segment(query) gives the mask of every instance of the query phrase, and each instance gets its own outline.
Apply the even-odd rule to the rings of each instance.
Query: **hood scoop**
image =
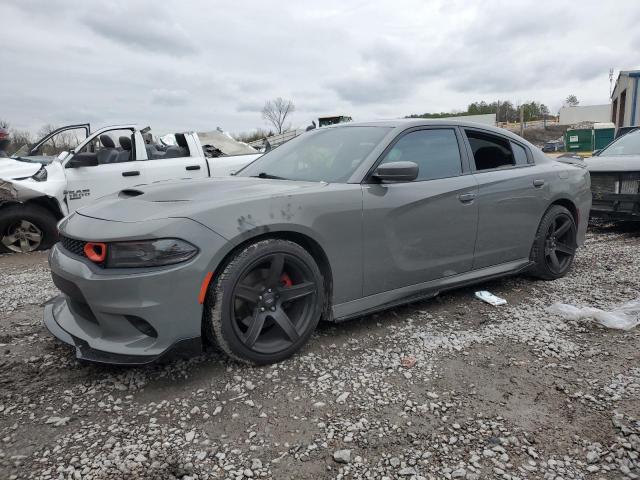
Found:
[[[124,189],[119,192],[118,197],[122,199],[130,198],[139,196],[144,194],[145,193],[140,190],[134,189]]]

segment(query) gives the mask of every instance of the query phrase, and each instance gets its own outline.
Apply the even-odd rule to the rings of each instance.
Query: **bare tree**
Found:
[[[295,106],[292,100],[286,100],[280,97],[266,102],[262,111],[262,116],[264,120],[273,125],[278,134],[282,133],[286,130],[285,126],[285,122],[288,116],[295,111]]]
[[[11,124],[7,121],[2,119],[0,119],[0,128],[2,128],[9,129],[10,125]]]

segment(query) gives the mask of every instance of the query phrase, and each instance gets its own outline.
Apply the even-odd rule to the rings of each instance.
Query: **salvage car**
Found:
[[[593,218],[611,220],[640,221],[640,130],[634,130],[618,138],[591,158],[585,159],[585,163],[590,173],[593,199],[590,215]]]
[[[199,352],[205,344],[214,344],[234,359],[255,364],[278,362],[290,356],[306,343],[320,320],[338,322],[396,305],[431,297],[439,292],[492,278],[527,272],[549,281],[564,276],[570,268],[577,248],[584,241],[591,198],[588,172],[585,168],[552,160],[531,144],[505,130],[469,122],[421,120],[344,124],[311,130],[264,155],[231,177],[129,188],[81,208],[59,224],[61,240],[51,251],[49,259],[53,280],[63,294],[46,304],[43,321],[53,335],[76,348],[78,358],[98,362],[136,364],[151,362],[170,352]]]
[[[156,143],[147,128],[140,130],[134,125],[121,125],[106,127],[91,133],[89,124],[77,124],[56,129],[32,145],[24,145],[10,158],[0,158],[0,253],[13,252],[26,252],[49,248],[57,239],[56,223],[63,217],[95,199],[128,187],[181,178],[195,179],[229,174],[241,168],[259,156],[258,152],[249,155],[206,157],[197,134],[193,132],[170,134],[174,141],[168,144]]]

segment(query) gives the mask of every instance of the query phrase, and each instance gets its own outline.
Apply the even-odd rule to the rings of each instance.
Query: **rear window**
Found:
[[[476,170],[478,171],[512,167],[516,164],[515,158],[510,146],[510,142],[507,140],[498,136],[472,130],[465,130],[466,135],[471,146],[474,158]]]

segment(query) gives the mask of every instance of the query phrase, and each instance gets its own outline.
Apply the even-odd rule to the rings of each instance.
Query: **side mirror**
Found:
[[[419,169],[418,165],[416,163],[408,161],[400,161],[396,162],[392,162],[380,165],[376,169],[373,174],[373,177],[383,182],[409,182],[414,180],[418,177]]]
[[[94,155],[88,156],[77,155],[70,159],[67,164],[65,168],[70,168],[87,167],[98,166],[98,162],[97,157],[93,156]]]

